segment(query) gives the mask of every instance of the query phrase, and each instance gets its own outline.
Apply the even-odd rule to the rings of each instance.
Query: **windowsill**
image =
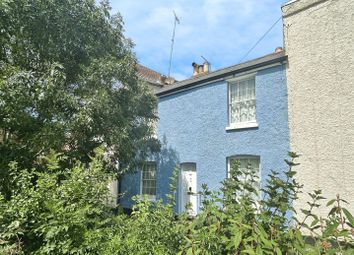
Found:
[[[241,129],[256,128],[258,127],[258,123],[256,122],[245,122],[243,123],[233,124],[225,128],[226,131]]]
[[[138,198],[141,200],[145,199],[144,198],[148,200],[148,201],[155,202],[156,200],[156,195],[144,195],[140,194],[139,196],[138,194]]]

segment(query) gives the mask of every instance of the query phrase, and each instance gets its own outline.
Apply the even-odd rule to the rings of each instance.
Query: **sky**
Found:
[[[176,26],[171,72],[171,76],[178,80],[182,80],[192,76],[192,62],[202,64],[204,60],[201,55],[211,63],[211,71],[238,64],[248,51],[261,37],[281,16],[281,5],[288,0],[162,0],[111,0],[112,14],[119,12],[123,16],[125,35],[135,43],[134,49],[138,62],[164,75],[168,75],[171,44],[174,22],[174,10],[180,21]],[[274,52],[275,48],[283,45],[282,24],[281,19],[258,45],[242,62]]]

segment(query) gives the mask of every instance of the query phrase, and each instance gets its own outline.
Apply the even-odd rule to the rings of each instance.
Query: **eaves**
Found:
[[[265,67],[267,67],[276,64],[283,64],[287,62],[287,57],[284,52],[270,54],[253,60],[252,60],[225,68],[200,76],[181,81],[169,86],[156,91],[155,93],[157,97],[162,97],[181,92],[192,88],[206,85],[214,82],[221,81],[227,79],[231,76]]]

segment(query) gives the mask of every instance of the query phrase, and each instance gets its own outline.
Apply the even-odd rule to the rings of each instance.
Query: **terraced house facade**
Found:
[[[179,212],[183,211],[187,203],[192,203],[191,215],[197,213],[200,206],[199,192],[203,183],[207,184],[209,188],[215,190],[219,188],[221,181],[228,177],[230,161],[237,158],[244,168],[249,162],[258,173],[261,186],[272,168],[282,171],[286,169],[285,159],[289,150],[289,136],[287,112],[287,93],[285,71],[287,58],[281,50],[280,52],[213,72],[208,72],[207,64],[195,66],[194,74],[192,78],[165,87],[157,91],[159,120],[157,126],[158,137],[162,143],[162,149],[161,153],[151,158],[144,168],[134,174],[124,176],[120,186],[125,193],[120,202],[124,207],[130,207],[133,203],[130,198],[134,195],[147,195],[151,200],[166,199],[165,195],[169,192],[169,180],[176,165],[180,166],[181,170],[178,185],[177,199]]]
[[[125,194],[119,203],[125,207],[131,207],[133,203],[131,199],[133,195],[147,195],[151,200],[166,199],[165,194],[169,193],[169,179],[175,166],[179,165],[181,170],[177,195],[177,211],[182,212],[186,203],[192,203],[191,214],[196,214],[201,206],[199,194],[202,184],[206,183],[213,190],[217,190],[224,179],[228,177],[230,161],[238,158],[242,167],[249,163],[259,172],[259,187],[263,186],[271,169],[283,171],[287,168],[284,162],[288,151],[294,151],[300,155],[297,179],[304,187],[304,191],[294,205],[299,213],[309,199],[307,193],[320,188],[327,199],[339,195],[350,203],[347,208],[354,211],[354,93],[354,80],[353,76],[354,64],[354,0],[292,0],[282,6],[284,30],[284,50],[278,49],[276,53],[209,73],[208,62],[201,65],[193,63],[193,78],[160,87],[156,90],[159,120],[157,126],[157,134],[162,144],[162,151],[157,155],[152,156],[144,168],[139,170],[134,174],[124,176],[121,182],[121,191]],[[326,207],[321,207],[318,212],[326,216],[327,211]]]

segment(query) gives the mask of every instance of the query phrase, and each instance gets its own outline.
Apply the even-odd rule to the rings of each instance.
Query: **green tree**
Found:
[[[11,185],[11,198],[6,201],[0,192],[0,254],[97,254],[107,235],[106,231],[111,231],[109,227],[115,223],[113,215],[105,202],[109,199],[107,186],[107,182],[112,179],[114,175],[104,171],[100,153],[85,167],[77,161],[71,169],[63,169],[60,165],[60,161],[65,160],[65,156],[51,152],[48,157],[41,158],[45,171],[34,169],[20,169],[17,163],[11,162],[9,172],[9,181]]]
[[[152,136],[152,127],[150,123],[156,119],[154,112],[156,100],[147,87],[136,80],[136,60],[132,50],[132,42],[123,36],[123,23],[120,14],[111,16],[108,1],[102,1],[97,5],[94,0],[0,0],[0,179],[0,183],[5,184],[8,177],[8,162],[16,160],[21,167],[30,169],[38,156],[46,153],[51,149],[62,153],[68,158],[67,162],[74,162],[76,158],[84,162],[89,162],[94,149],[102,145],[106,147],[106,159],[114,159],[112,166],[117,160],[125,166],[136,165],[147,153],[158,149],[158,143]],[[7,188],[2,184],[2,190]]]

